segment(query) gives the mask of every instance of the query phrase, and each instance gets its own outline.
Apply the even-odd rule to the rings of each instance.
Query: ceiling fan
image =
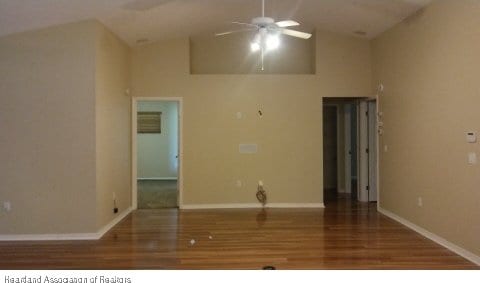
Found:
[[[245,28],[226,32],[216,33],[215,36],[222,36],[235,33],[257,31],[250,45],[250,47],[252,52],[256,52],[260,51],[261,55],[261,67],[264,71],[264,56],[265,52],[276,49],[280,46],[280,35],[285,35],[303,39],[309,39],[312,35],[312,34],[289,29],[286,27],[300,26],[298,22],[291,20],[285,20],[276,22],[273,18],[265,16],[265,0],[262,0],[262,16],[253,18],[250,23],[236,22],[231,22],[234,24],[245,26]]]

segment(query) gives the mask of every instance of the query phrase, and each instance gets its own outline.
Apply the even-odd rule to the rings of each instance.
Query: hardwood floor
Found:
[[[326,209],[245,209],[180,211],[176,209],[152,210],[138,210],[128,216],[101,239],[96,241],[0,242],[0,269],[259,269],[268,265],[281,269],[479,269],[479,267],[403,226],[376,212],[375,205],[357,204],[342,200],[328,204]]]

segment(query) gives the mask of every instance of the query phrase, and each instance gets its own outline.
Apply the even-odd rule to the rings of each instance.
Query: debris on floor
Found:
[[[211,241],[213,238],[213,236],[209,235],[208,237]]]
[[[193,239],[191,239],[190,242],[191,245],[193,245],[197,242]]]

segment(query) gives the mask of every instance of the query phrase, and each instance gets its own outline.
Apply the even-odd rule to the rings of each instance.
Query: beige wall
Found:
[[[130,97],[124,94],[129,82],[129,48],[96,21],[69,24],[0,38],[0,118],[1,128],[7,132],[0,140],[0,201],[11,201],[12,208],[11,212],[0,211],[0,234],[51,234],[96,232],[114,218],[112,193],[116,193],[118,208],[122,211],[131,205],[130,172]]]
[[[194,37],[190,39],[190,57],[191,67],[190,69],[192,74],[250,74],[254,73],[275,74],[315,74],[315,36],[307,40],[284,36],[281,37],[281,44],[279,48],[271,51],[265,52],[264,57],[264,71],[261,70],[260,52],[251,53],[250,48],[250,43],[252,40],[252,33],[240,33],[217,37],[210,36]]]
[[[316,69],[317,75],[189,75],[189,40],[183,39],[155,43],[134,48],[132,56],[132,94],[136,96],[184,97],[184,127],[183,134],[184,156],[184,184],[183,188],[184,204],[256,203],[255,193],[258,180],[263,180],[271,203],[322,203],[322,96],[370,96],[370,47],[368,41],[319,31],[316,35]],[[259,154],[242,155],[237,152],[239,143],[258,143]],[[243,182],[242,189],[235,186],[236,179]],[[243,112],[243,119],[236,119],[236,112]],[[258,109],[265,114],[261,117],[257,116]]]
[[[479,18],[480,1],[436,1],[422,12],[387,32],[373,42],[373,56],[374,84],[381,82],[385,85],[385,92],[381,95],[380,106],[384,116],[384,134],[381,138],[380,149],[388,144],[388,152],[380,152],[380,199],[381,207],[390,211],[480,256],[480,208],[478,204],[480,197],[480,174],[479,165],[467,165],[467,152],[480,153],[480,143],[468,144],[465,138],[466,132],[471,130],[480,133],[479,89],[480,65],[479,47],[480,43]],[[423,197],[423,207],[417,206],[417,197]]]
[[[165,178],[176,179],[178,175],[178,102],[170,101],[138,101],[137,106],[137,111],[156,111],[161,112],[161,133],[157,133],[137,134],[137,178],[146,178],[161,179]]]
[[[0,201],[11,201],[12,209],[9,213],[0,210],[0,234],[63,233],[92,232],[96,230],[95,213],[95,83],[95,25],[91,22],[79,22],[0,38],[0,127],[2,131],[0,138]]]
[[[125,93],[129,86],[130,58],[130,48],[102,25],[97,22],[96,27],[96,60],[95,81],[96,101],[95,107],[96,121],[96,182],[97,230],[108,223],[116,216],[113,212],[113,194],[116,198],[116,203],[120,213],[131,206],[131,98]]]

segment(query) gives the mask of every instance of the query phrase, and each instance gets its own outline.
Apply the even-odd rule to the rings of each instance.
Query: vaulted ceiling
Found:
[[[261,15],[261,0],[102,0],[0,0],[0,36],[18,32],[87,19],[96,18],[132,46],[140,40],[154,41],[160,39],[209,34],[237,28],[230,21],[250,22],[251,18]],[[298,30],[311,31],[316,28],[335,32],[344,33],[373,38],[417,11],[433,0],[266,0],[266,15],[279,20],[292,19],[302,23]]]

